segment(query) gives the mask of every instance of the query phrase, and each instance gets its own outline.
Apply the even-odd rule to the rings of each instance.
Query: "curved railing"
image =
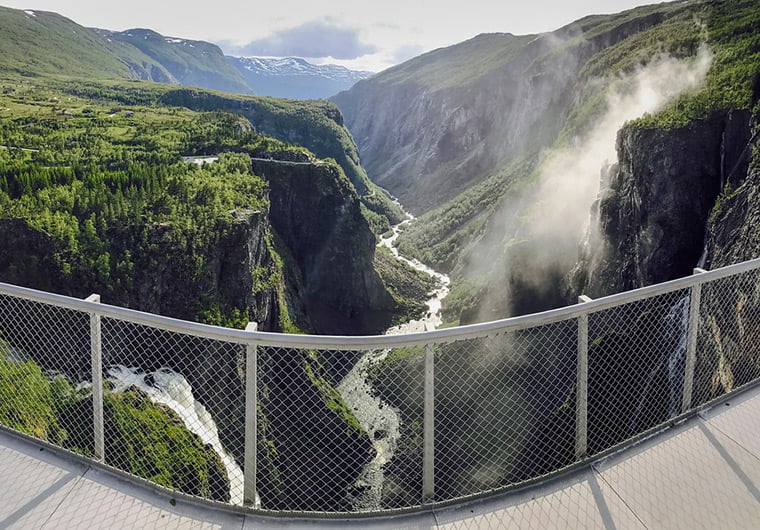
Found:
[[[542,313],[416,334],[361,337],[291,335],[208,326],[102,304],[95,295],[81,300],[0,283],[0,423],[78,453],[89,459],[180,492],[267,513],[368,515],[452,503],[539,481],[598,458],[697,411],[701,406],[760,379],[760,259],[643,288]],[[176,433],[180,420],[196,435],[192,444]]]

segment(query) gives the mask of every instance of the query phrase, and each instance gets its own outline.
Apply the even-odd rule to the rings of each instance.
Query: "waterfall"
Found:
[[[145,392],[153,402],[167,406],[180,417],[188,429],[200,438],[204,444],[210,445],[222,461],[227,472],[230,483],[230,503],[238,505],[243,505],[243,472],[234,459],[222,446],[215,422],[205,407],[194,399],[191,386],[182,375],[166,367],[147,374],[136,368],[131,368],[120,365],[115,365],[108,368],[108,378],[114,385],[114,392],[122,392],[133,386]]]
[[[687,343],[690,303],[690,295],[685,295],[675,304],[671,307],[665,318],[665,334],[668,344],[674,344],[668,356],[667,361],[668,386],[669,394],[669,406],[668,413],[670,418],[680,414]]]
[[[650,370],[643,388],[638,398],[637,406],[629,424],[629,433],[639,432],[641,428],[639,424],[640,419],[652,411],[646,410],[648,397],[654,386],[659,373],[664,370],[667,376],[668,406],[668,418],[676,417],[681,412],[681,406],[689,321],[690,295],[687,294],[680,298],[675,304],[671,306],[667,314],[663,319],[661,331],[668,349],[664,350]]]

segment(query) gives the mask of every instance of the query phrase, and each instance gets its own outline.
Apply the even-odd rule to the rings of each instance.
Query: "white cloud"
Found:
[[[366,47],[355,46],[351,54],[326,47],[324,53],[362,67],[359,57],[347,57],[361,50],[368,65],[388,67],[407,55],[396,53],[403,48],[425,51],[463,41],[479,33],[488,32],[534,33],[552,30],[587,14],[616,12],[643,3],[648,0],[585,0],[558,3],[554,0],[533,0],[529,2],[505,2],[495,3],[491,0],[471,0],[465,3],[451,0],[420,0],[413,2],[402,0],[387,0],[383,2],[357,2],[353,0],[325,0],[321,2],[306,2],[302,0],[281,0],[265,3],[246,0],[163,0],[159,2],[151,0],[34,0],[32,8],[58,12],[83,25],[119,30],[137,27],[148,27],[166,35],[217,42],[238,46],[253,42],[275,44],[277,40],[290,36],[301,40],[304,34],[293,30],[321,20],[355,34],[357,43]],[[4,0],[3,5],[23,9],[29,8],[30,0]],[[280,44],[286,50],[288,43],[283,40]]]

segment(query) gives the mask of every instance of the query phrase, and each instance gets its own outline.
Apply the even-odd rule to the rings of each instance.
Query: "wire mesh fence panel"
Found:
[[[245,410],[244,390],[245,348],[237,344],[183,334],[110,318],[102,318],[103,369],[106,388],[104,399],[105,461],[110,465],[182,492],[232,504],[243,504],[243,472],[241,468],[244,448]]]
[[[575,419],[568,402],[572,399],[575,374],[577,327],[575,320],[571,320],[482,338],[459,341],[435,347],[435,499],[441,501],[490,490],[534,478],[572,463],[573,457]]]
[[[367,468],[367,476],[374,489],[380,483],[380,508],[387,509],[422,505],[423,438],[425,346],[412,346],[404,348],[398,348],[368,352],[365,357],[368,361],[367,373],[371,396],[375,398],[369,407],[377,411],[378,427],[370,432],[377,453]],[[376,490],[370,489],[370,506],[376,504]]]
[[[328,352],[310,349],[273,348],[260,348],[258,362],[259,369],[260,445],[257,483],[262,508],[273,510],[319,511],[348,511],[355,509],[363,488],[359,479],[364,468],[372,460],[375,452],[369,435],[336,387],[336,382],[347,366],[352,366],[362,355],[358,352]]]
[[[350,340],[212,332],[215,339],[200,337],[207,329],[194,324],[163,329],[159,320],[140,315],[138,324],[123,310],[57,297],[44,304],[39,295],[0,294],[0,424],[99,460],[99,409],[94,409],[93,360],[102,357],[104,463],[181,492],[240,506],[247,499],[263,510],[294,512],[375,512],[459,499],[536,479],[569,466],[586,454],[593,456],[700,405],[760,380],[760,268],[698,283],[681,281],[685,288],[659,287],[644,294],[620,297],[628,302],[592,302],[572,309],[564,320],[538,325],[532,320],[494,323],[464,336],[449,329],[420,344],[418,335],[403,346],[383,348],[384,338]]]
[[[760,270],[756,269],[701,285],[701,295],[694,389],[692,406],[697,406],[738,388],[760,377]]]
[[[674,291],[589,314],[589,393],[588,398],[589,454],[596,454],[679,414],[681,409],[689,314],[690,294],[688,288]]]
[[[0,295],[0,423],[6,426],[77,452],[92,456],[93,424],[81,406],[92,408],[88,383],[90,379],[90,316],[86,313],[5,295]]]

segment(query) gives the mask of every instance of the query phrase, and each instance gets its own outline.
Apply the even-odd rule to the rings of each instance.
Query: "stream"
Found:
[[[347,406],[352,410],[363,429],[368,433],[376,451],[375,457],[368,463],[356,483],[354,492],[350,494],[350,501],[354,510],[375,510],[381,507],[382,493],[384,477],[384,465],[392,458],[400,433],[400,419],[397,411],[377,397],[368,379],[368,372],[371,367],[385,359],[390,350],[366,351],[337,387]],[[407,212],[407,218],[402,222],[394,226],[390,235],[381,238],[377,246],[386,246],[396,258],[406,263],[415,269],[426,273],[439,280],[440,286],[427,301],[428,311],[424,317],[388,329],[385,334],[400,334],[420,332],[434,329],[442,324],[441,309],[443,298],[448,294],[450,281],[449,277],[430,268],[417,260],[410,260],[400,255],[394,243],[406,226],[415,219]]]
[[[384,476],[384,466],[393,456],[400,433],[401,422],[397,411],[377,397],[368,380],[368,370],[385,358],[391,350],[373,350],[364,353],[337,387],[346,404],[354,413],[362,427],[368,433],[376,451],[375,456],[365,467],[348,499],[356,510],[371,510],[380,508]],[[115,365],[108,368],[108,378],[114,385],[114,391],[119,392],[134,386],[144,391],[152,401],[167,406],[177,413],[190,431],[199,436],[204,444],[209,444],[220,457],[229,475],[231,504],[243,505],[243,472],[235,460],[224,448],[219,439],[216,424],[204,406],[195,400],[190,385],[182,375],[168,368],[162,368],[154,372],[146,373],[137,368]],[[400,334],[420,332],[434,329],[443,323],[440,312],[443,298],[449,293],[449,277],[436,271],[416,260],[411,260],[399,255],[394,243],[404,229],[413,221],[414,217],[407,213],[407,219],[391,228],[392,232],[386,237],[381,237],[378,246],[386,246],[395,257],[417,270],[427,273],[437,279],[440,285],[426,302],[429,309],[424,317],[388,329],[385,334]]]

